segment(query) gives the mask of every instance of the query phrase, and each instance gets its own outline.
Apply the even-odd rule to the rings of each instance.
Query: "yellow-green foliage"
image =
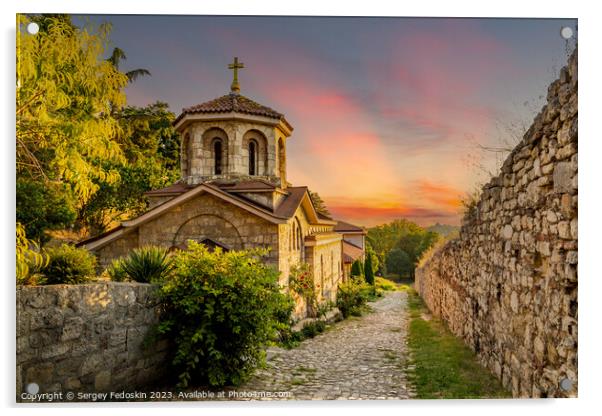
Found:
[[[39,252],[39,249],[36,243],[28,239],[25,232],[25,229],[22,224],[17,222],[16,227],[16,281],[18,285],[30,285],[43,283],[44,280],[39,270],[48,264],[48,256]]]
[[[63,244],[62,246],[45,249],[44,251],[49,257],[48,263],[41,270],[48,284],[74,284],[85,283],[95,278],[96,258],[88,250],[81,248],[77,248],[71,245]]]
[[[362,277],[351,277],[349,280],[339,285],[337,293],[337,306],[342,314],[345,318],[351,315],[360,315],[362,310],[366,304],[372,288],[370,285],[366,284]]]
[[[377,276],[375,280],[376,289],[378,290],[385,291],[395,291],[399,290],[398,285],[394,282],[388,279],[381,277]]]
[[[16,153],[17,173],[47,179],[69,183],[81,201],[87,200],[99,187],[93,180],[110,182],[118,179],[117,172],[103,169],[101,161],[122,159],[122,152],[115,138],[119,128],[117,120],[112,116],[113,110],[124,105],[126,101],[123,90],[129,79],[102,56],[106,53],[109,26],[101,25],[96,32],[74,27],[67,17],[39,17],[40,31],[35,35],[28,34],[25,28],[31,19],[23,15],[18,15],[17,46],[16,129]]]

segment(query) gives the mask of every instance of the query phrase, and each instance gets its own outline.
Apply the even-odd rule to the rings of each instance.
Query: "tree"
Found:
[[[380,266],[380,261],[376,253],[369,243],[367,245],[366,243],[366,248],[365,252],[366,258],[370,257],[372,265],[372,268],[375,273],[379,270]]]
[[[115,47],[112,52],[111,56],[106,60],[109,62],[117,69],[119,69],[119,66],[122,60],[126,60],[127,56],[123,50],[117,47]],[[150,76],[151,74],[149,70],[142,68],[132,70],[128,71],[124,74],[128,77],[128,82],[131,83],[141,76]]]
[[[430,248],[437,240],[440,236],[435,232],[431,231],[427,231],[416,224],[404,219],[400,219],[387,224],[380,225],[369,229],[367,238],[368,246],[367,253],[373,252],[378,260],[381,270],[385,268],[390,272],[413,277],[415,268],[422,253]],[[373,262],[373,269],[377,269]]]
[[[172,125],[175,115],[170,112],[166,103],[158,102],[144,107],[126,107],[116,115],[122,127],[119,139],[125,158],[125,163],[114,163],[110,168],[119,172],[119,180],[113,183],[99,183],[99,190],[81,209],[79,215],[79,225],[86,228],[90,234],[102,233],[115,222],[124,220],[140,214],[146,210],[147,204],[144,192],[163,187],[177,180],[179,173],[179,153],[180,139]]]
[[[325,203],[317,192],[314,192],[310,190],[308,190],[311,200],[317,213],[327,217],[331,217],[331,214],[328,209]]]
[[[16,157],[17,177],[25,176],[44,183],[50,181],[67,185],[73,193],[76,204],[87,201],[99,188],[98,182],[115,182],[118,178],[117,171],[107,168],[103,161],[120,161],[123,157],[119,146],[115,139],[120,128],[118,121],[111,116],[112,109],[121,107],[126,103],[123,90],[129,79],[110,63],[103,59],[102,55],[106,49],[110,25],[101,25],[94,31],[79,29],[72,24],[69,18],[62,16],[31,16],[18,15],[17,48]],[[27,33],[25,27],[31,21],[36,21],[40,26],[40,30],[35,36]]]
[[[400,219],[390,222],[392,223],[385,224],[368,229],[367,242],[369,246],[373,249],[381,265],[385,264],[386,256],[399,242],[400,237],[407,234],[420,232],[423,231],[421,227],[414,223],[405,219]]]
[[[367,254],[364,267],[366,269],[364,270],[365,278],[366,282],[371,285],[374,285],[375,281],[374,273],[372,265],[372,256]]]
[[[50,238],[46,231],[63,229],[73,224],[77,214],[74,199],[69,190],[64,184],[51,182],[45,183],[24,177],[19,177],[16,182],[16,220],[22,224],[26,234],[29,238],[40,244],[46,243]]]
[[[351,276],[361,276],[363,275],[362,271],[361,262],[360,260],[356,260],[352,263],[351,272]]]
[[[388,271],[399,275],[402,277],[411,277],[414,266],[407,253],[399,248],[395,248],[387,254],[386,261],[386,266]]]

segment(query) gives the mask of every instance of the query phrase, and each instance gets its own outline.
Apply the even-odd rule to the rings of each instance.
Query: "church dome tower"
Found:
[[[244,66],[234,57],[234,62],[228,66],[235,71],[230,94],[184,109],[174,123],[175,128],[181,135],[181,180],[190,186],[208,181],[231,182],[254,179],[266,180],[284,189],[287,185],[286,178],[286,141],[291,136],[293,129],[282,114],[266,106],[260,104],[240,94],[237,71]]]

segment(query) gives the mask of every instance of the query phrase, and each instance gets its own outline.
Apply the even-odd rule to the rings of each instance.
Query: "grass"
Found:
[[[446,328],[442,322],[434,318],[426,322],[421,315],[428,312],[419,295],[412,289],[408,289],[408,295],[409,313],[411,318],[408,337],[408,342],[411,358],[408,362],[408,375],[410,380],[415,387],[417,398],[426,399],[508,398],[512,395],[503,388],[499,380],[479,363],[475,355],[461,340],[456,337]]]

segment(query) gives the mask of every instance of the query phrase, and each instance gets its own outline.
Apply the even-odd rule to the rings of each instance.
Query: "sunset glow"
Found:
[[[227,93],[232,79],[226,65],[236,55],[246,64],[239,74],[242,95],[282,112],[295,129],[288,143],[288,180],[295,185],[306,185],[321,195],[335,217],[367,227],[403,217],[425,226],[437,222],[455,225],[460,223],[463,196],[484,179],[465,159],[474,149],[474,141],[489,144],[496,142],[495,124],[520,118],[530,120],[534,115],[532,108],[540,108],[547,84],[566,59],[564,44],[558,33],[560,26],[574,26],[573,20],[499,19],[316,18],[165,16],[95,16],[93,20],[113,22],[112,42],[128,53],[123,69],[143,67],[153,74],[137,81],[127,89],[128,103],[142,106],[158,100],[165,101],[177,115],[183,107],[206,101]],[[482,162],[491,167],[492,159]]]

